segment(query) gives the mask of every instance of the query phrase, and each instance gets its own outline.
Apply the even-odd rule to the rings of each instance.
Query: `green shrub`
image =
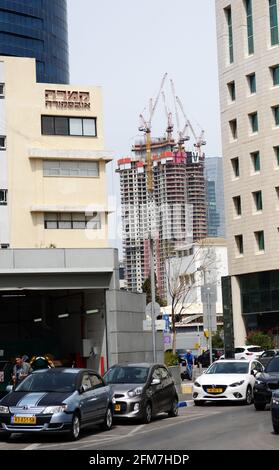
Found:
[[[170,366],[177,365],[179,364],[179,360],[177,354],[173,354],[173,352],[171,351],[166,351],[164,354],[164,362],[166,366]]]
[[[256,345],[262,347],[263,350],[271,349],[274,348],[274,340],[272,334],[268,332],[266,333],[262,331],[258,330],[254,330],[249,332],[247,336],[246,343],[248,345]]]

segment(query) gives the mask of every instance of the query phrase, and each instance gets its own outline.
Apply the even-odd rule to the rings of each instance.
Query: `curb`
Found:
[[[193,406],[194,402],[194,400],[189,400],[187,401],[181,401],[178,403],[178,407],[180,408],[182,407]]]

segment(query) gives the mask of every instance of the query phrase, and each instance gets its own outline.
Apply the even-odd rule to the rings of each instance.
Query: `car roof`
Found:
[[[222,359],[218,361],[213,362],[216,363],[223,363],[227,362],[230,363],[234,362],[235,364],[235,362],[240,363],[249,363],[252,361],[248,359]],[[254,359],[253,360],[254,362]]]
[[[95,371],[90,369],[80,368],[69,368],[57,367],[59,368],[55,368],[41,369],[33,371],[33,374],[43,373],[52,374],[70,373],[76,374],[84,372],[89,372],[94,373],[99,375],[98,372]]]
[[[165,367],[164,364],[154,363],[148,363],[142,362],[144,363],[124,363],[114,364],[112,367],[147,367],[149,368],[155,366],[161,366]]]

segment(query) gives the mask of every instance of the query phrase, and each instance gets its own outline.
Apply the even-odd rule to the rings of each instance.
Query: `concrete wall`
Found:
[[[145,295],[141,294],[112,290],[106,292],[107,320],[108,356],[108,360],[109,366],[121,362],[153,362],[153,351],[152,332],[142,331],[143,321],[145,317],[145,308],[146,304]],[[157,332],[156,338],[157,354],[157,362],[163,363],[163,336],[161,332]]]

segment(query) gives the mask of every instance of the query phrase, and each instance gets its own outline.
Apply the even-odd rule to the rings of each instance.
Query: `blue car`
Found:
[[[78,439],[82,428],[96,424],[100,424],[104,430],[108,430],[112,427],[113,411],[113,394],[111,388],[105,384],[102,378],[93,370],[70,368],[54,368],[50,369],[34,371],[0,401],[0,432],[8,436],[12,433],[41,432],[45,433],[62,431],[67,433],[72,440]]]

